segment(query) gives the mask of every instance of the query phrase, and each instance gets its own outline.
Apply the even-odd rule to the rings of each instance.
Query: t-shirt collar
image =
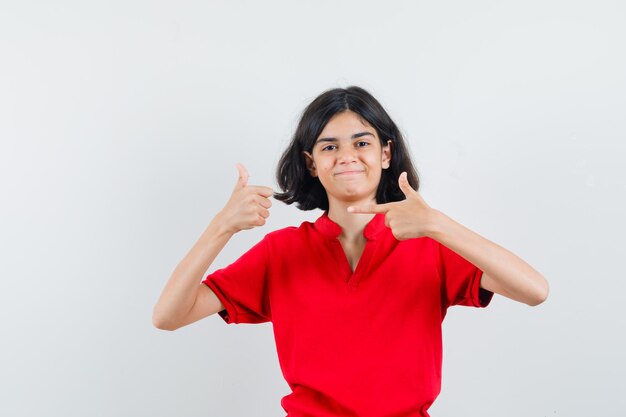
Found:
[[[341,234],[342,228],[336,223],[328,217],[328,212],[327,210],[314,222],[315,229],[324,235],[331,238],[336,238]],[[368,223],[365,227],[363,233],[364,237],[369,240],[374,240],[378,234],[382,232],[386,228],[385,221],[385,213],[377,213]]]

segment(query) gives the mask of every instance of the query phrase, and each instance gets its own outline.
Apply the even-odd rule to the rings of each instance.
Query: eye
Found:
[[[324,151],[331,147],[335,146],[337,145],[328,145],[324,147],[323,146],[322,151]]]
[[[369,144],[369,142],[365,141],[360,141],[356,143],[358,144],[356,145],[364,144],[364,146],[370,145]],[[360,147],[364,147],[362,146],[357,146]]]

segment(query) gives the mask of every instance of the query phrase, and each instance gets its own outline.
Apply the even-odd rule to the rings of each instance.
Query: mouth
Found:
[[[351,171],[346,171],[340,172],[335,174],[335,176],[348,176],[355,175],[365,172],[362,170],[349,170]]]

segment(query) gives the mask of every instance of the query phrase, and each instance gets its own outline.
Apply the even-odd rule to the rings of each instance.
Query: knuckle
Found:
[[[266,198],[261,196],[257,196],[256,200],[255,200],[261,207],[266,208],[270,208],[271,206],[271,202]]]

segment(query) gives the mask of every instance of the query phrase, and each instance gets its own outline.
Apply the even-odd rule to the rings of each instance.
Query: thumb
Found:
[[[239,173],[239,177],[236,184],[235,188],[242,188],[246,186],[247,184],[249,175],[246,169],[242,164],[238,163],[236,165]]]
[[[399,186],[402,192],[408,197],[416,190],[413,190],[413,189],[408,181],[406,171],[404,171],[400,174],[399,179]]]

